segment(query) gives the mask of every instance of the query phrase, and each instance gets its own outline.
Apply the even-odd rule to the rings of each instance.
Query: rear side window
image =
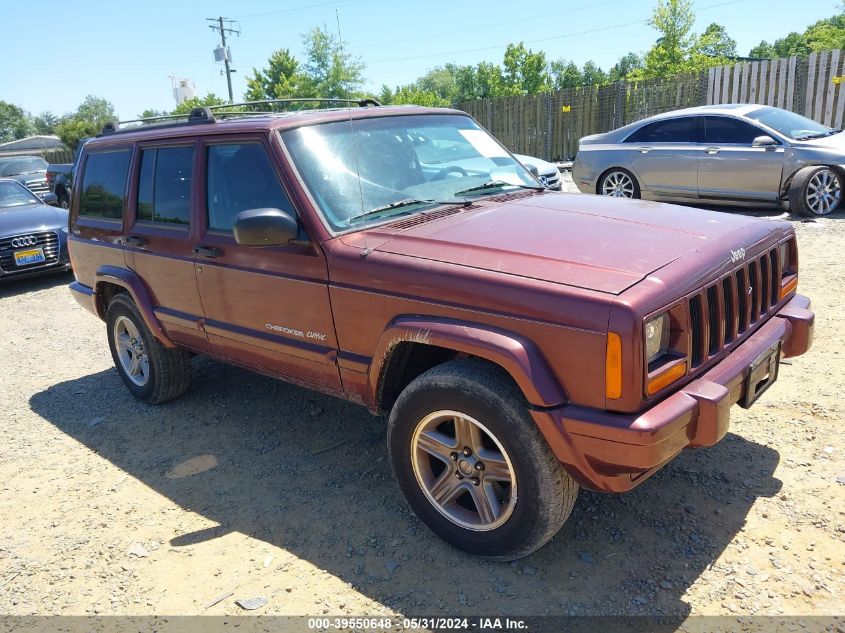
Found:
[[[97,152],[89,154],[86,161],[83,175],[80,208],[80,216],[104,218],[109,219],[122,219],[124,208],[124,197],[128,172],[130,153],[129,149],[122,149],[113,151]]]
[[[208,148],[207,183],[208,217],[208,226],[209,230],[232,231],[235,216],[242,211],[259,208],[276,208],[294,213],[293,208],[279,180],[263,145],[259,143],[215,144]]]
[[[137,221],[160,223],[177,226],[186,226],[190,224],[194,150],[194,146],[146,149],[142,151],[138,191]]]
[[[736,144],[751,145],[756,137],[766,134],[763,131],[750,124],[740,120],[727,117],[712,117],[705,117],[705,142],[709,144]]]
[[[658,121],[648,124],[638,130],[626,139],[626,142],[645,143],[699,143],[698,120],[693,117],[682,117]]]

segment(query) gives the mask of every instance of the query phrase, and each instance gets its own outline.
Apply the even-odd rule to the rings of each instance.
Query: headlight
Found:
[[[650,364],[668,351],[670,327],[668,314],[664,313],[650,320],[645,323],[645,343],[647,363]]]
[[[66,234],[69,233],[69,230],[67,226],[62,226],[61,228],[60,226],[60,231]]]
[[[780,245],[778,249],[778,254],[780,269],[782,271],[782,275],[785,276],[790,268],[791,263],[790,260],[789,241]]]

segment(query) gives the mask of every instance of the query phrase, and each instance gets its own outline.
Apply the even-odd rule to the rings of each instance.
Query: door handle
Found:
[[[637,150],[642,154],[646,154],[649,153],[652,149],[653,148],[647,147],[642,147]]]
[[[192,248],[194,255],[197,255],[208,258],[216,258],[221,256],[223,252],[219,249],[214,247],[196,246]]]
[[[137,236],[127,236],[125,239],[125,243],[128,245],[137,246],[141,246],[145,244],[147,240],[145,238]]]
[[[706,153],[712,155],[716,154],[720,152],[720,148],[714,147],[709,147],[705,149]]]

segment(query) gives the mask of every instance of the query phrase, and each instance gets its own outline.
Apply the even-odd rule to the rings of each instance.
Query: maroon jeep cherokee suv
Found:
[[[748,407],[776,379],[780,358],[803,354],[811,345],[814,318],[808,299],[796,293],[798,260],[794,231],[787,223],[646,202],[549,192],[472,118],[457,110],[376,106],[363,102],[334,109],[266,113],[196,110],[184,120],[109,127],[84,146],[71,205],[70,250],[77,281],[70,287],[77,301],[104,320],[116,368],[132,395],[153,405],[177,397],[189,387],[192,354],[202,354],[362,404],[374,412],[389,413],[388,446],[395,477],[413,510],[438,536],[469,552],[504,560],[525,556],[547,542],[568,518],[580,486],[613,493],[632,489],[685,448],[714,445],[727,433],[733,403]]]

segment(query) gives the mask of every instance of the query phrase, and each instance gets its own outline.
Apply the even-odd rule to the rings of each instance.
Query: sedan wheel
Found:
[[[805,197],[807,206],[812,213],[816,215],[826,215],[830,213],[839,206],[841,199],[841,186],[838,178],[831,170],[825,169],[817,172],[810,180],[807,186]]]
[[[602,195],[613,197],[626,198],[631,199],[639,197],[639,189],[634,179],[627,171],[615,170],[606,174],[601,181],[600,190]]]
[[[470,416],[453,411],[437,411],[422,419],[414,432],[411,447],[411,460],[414,474],[427,499],[442,515],[455,524],[466,529],[481,531],[493,530],[506,522],[513,512],[517,497],[516,477],[510,458],[498,440],[485,426]]]

